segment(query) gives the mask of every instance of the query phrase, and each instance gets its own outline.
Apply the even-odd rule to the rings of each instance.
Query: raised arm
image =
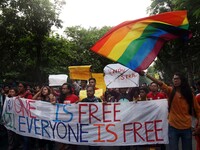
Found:
[[[41,95],[41,90],[35,94],[32,98],[34,100],[40,100],[38,99]]]
[[[139,71],[140,76],[145,76],[149,78],[151,80],[156,83],[160,86],[164,85],[163,84],[163,82],[151,76],[143,71],[141,71],[140,73]]]

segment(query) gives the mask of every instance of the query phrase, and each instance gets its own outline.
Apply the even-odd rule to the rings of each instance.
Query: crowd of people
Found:
[[[141,76],[147,75],[145,76],[153,81],[148,85],[145,83],[141,84],[140,87],[125,88],[107,89],[104,94],[100,97],[95,97],[95,90],[97,90],[95,78],[91,78],[87,80],[76,81],[72,81],[69,83],[65,83],[60,87],[50,87],[46,85],[43,86],[39,85],[32,86],[27,84],[23,82],[18,82],[17,87],[13,87],[9,85],[4,85],[1,90],[1,97],[0,102],[1,106],[1,110],[6,97],[13,97],[17,96],[21,98],[24,98],[48,102],[53,104],[57,103],[61,103],[65,104],[83,102],[125,102],[136,101],[134,102],[142,101],[164,99],[168,99],[169,107],[169,114],[168,118],[169,122],[169,150],[178,150],[178,145],[180,137],[182,141],[182,148],[186,150],[192,150],[192,135],[194,135],[196,139],[197,143],[197,150],[200,150],[200,105],[200,85],[200,81],[196,83],[197,90],[193,91],[186,78],[178,73],[174,74],[172,81],[173,81],[172,85],[168,85],[161,81],[143,72],[139,72]],[[7,130],[8,144],[8,150],[14,150],[19,149],[28,150],[37,148],[42,150],[49,149],[49,150],[56,149],[63,150],[67,149],[73,150],[77,149],[92,150],[102,149],[101,147],[95,146],[79,146],[60,143],[55,142],[46,140],[36,139],[24,136],[18,135],[12,131]],[[79,94],[80,90],[86,90],[88,96],[80,101]],[[197,117],[196,125],[192,127],[192,116]],[[121,150],[129,150],[132,148],[129,146],[123,146],[118,148]],[[166,145],[153,145],[158,148],[162,150],[166,149]],[[141,147],[135,147],[138,149]]]

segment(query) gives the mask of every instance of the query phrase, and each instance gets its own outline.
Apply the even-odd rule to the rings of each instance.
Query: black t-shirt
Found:
[[[97,97],[92,97],[94,98],[85,98],[80,102],[101,102],[101,99]]]

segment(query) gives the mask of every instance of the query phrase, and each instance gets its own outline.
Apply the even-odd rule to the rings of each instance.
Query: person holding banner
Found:
[[[61,90],[59,99],[59,103],[69,104],[71,103],[75,103],[79,101],[79,97],[73,93],[73,89],[72,85],[68,83],[64,83],[61,87]]]
[[[80,102],[101,102],[101,99],[95,96],[94,93],[95,95],[95,90],[94,86],[88,85],[86,89],[87,93],[87,98],[85,98]],[[78,148],[80,150],[98,150],[101,148],[98,146],[83,146],[79,145]]]
[[[117,101],[121,103],[126,102],[127,102],[131,101],[131,97],[129,95],[127,91],[128,91],[128,88],[119,88],[119,96]],[[130,150],[130,146],[120,146],[119,149],[122,150]]]
[[[87,98],[85,98],[80,102],[101,102],[101,99],[95,96],[94,93],[95,95],[95,90],[94,86],[89,85],[89,87],[88,85],[86,89],[87,93]]]
[[[59,100],[59,103],[67,104],[76,103],[79,101],[79,97],[77,96],[73,93],[73,89],[72,85],[68,83],[64,83],[61,87],[61,89],[59,98],[58,102]],[[64,150],[66,149],[75,150],[77,149],[76,147],[78,146],[70,144],[57,143],[57,150]]]
[[[197,101],[194,96],[190,87],[188,81],[183,75],[179,73],[175,73],[172,80],[173,82],[173,87],[169,86],[168,86],[163,82],[151,76],[143,71],[142,72],[141,70],[140,75],[144,76],[144,75],[159,85],[162,89],[166,93],[168,97],[169,109],[169,115],[168,119],[169,125],[169,149],[172,150],[176,150],[180,149],[178,147],[179,139],[181,139],[182,143],[182,149],[185,150],[192,150],[192,116],[195,116],[198,120],[198,124],[200,124],[200,107]],[[200,130],[200,126],[199,126],[195,128],[195,132],[199,132]]]
[[[40,91],[35,94],[32,99],[35,100],[39,100],[52,103],[53,104],[55,104],[56,100],[55,96],[51,93],[51,90],[49,86],[43,86],[40,90]],[[39,149],[41,150],[45,150],[45,147],[48,146],[48,150],[52,150],[53,148],[53,146],[54,142],[52,141],[40,139],[38,141],[39,145]]]
[[[150,91],[148,92],[147,97],[148,100],[154,100],[165,99],[168,97],[162,92],[161,92],[158,90],[159,88],[158,84],[155,82],[151,82],[149,86]],[[161,150],[165,150],[166,149],[164,144],[160,144],[158,145],[154,145],[160,147]]]
[[[117,102],[117,98],[119,97],[119,92],[117,90],[119,89],[110,88],[106,90],[105,95],[105,102]]]
[[[150,91],[147,95],[147,98],[150,100],[165,99],[167,98],[165,94],[158,91],[158,87],[159,88],[157,83],[153,82],[151,82],[150,85]]]
[[[127,92],[128,90],[128,88],[119,88],[119,96],[117,101],[120,102],[127,102],[131,101],[131,98]]]
[[[43,86],[40,90],[40,91],[35,94],[32,99],[35,100],[39,100],[52,103],[53,104],[55,104],[56,100],[55,96],[51,93],[51,90],[49,86]]]
[[[145,87],[140,87],[139,90],[139,99],[134,101],[137,101],[135,102],[140,101],[145,101],[149,99],[147,99],[148,89]]]
[[[28,91],[27,90],[27,84],[25,83],[20,82],[18,85],[18,97],[21,98],[32,99],[32,94]],[[31,149],[31,145],[32,143],[31,142],[31,138],[29,137],[23,136],[23,150],[30,150]]]
[[[7,130],[8,136],[8,150],[12,150],[19,149],[21,148],[20,137],[19,135],[14,132],[10,130]],[[12,88],[12,86],[9,90],[8,95],[8,97],[14,97],[16,96],[18,91],[17,90],[16,88]]]
[[[22,82],[18,84],[18,96],[21,98],[32,99],[32,95],[28,90],[27,92],[27,87],[26,83],[22,83]]]
[[[140,97],[139,93],[140,95],[139,87],[134,87],[129,90],[129,94],[133,101],[138,101],[140,99],[139,95]]]

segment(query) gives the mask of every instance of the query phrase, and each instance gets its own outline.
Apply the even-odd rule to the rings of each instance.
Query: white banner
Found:
[[[139,85],[139,74],[124,66],[120,64],[108,64],[104,69],[104,78],[107,88],[119,88],[134,87],[138,87]]]
[[[168,144],[168,127],[167,118],[168,110],[167,105],[167,100],[145,101],[121,103],[89,103],[67,104],[59,104],[53,105],[46,102],[15,98],[7,98],[4,105],[4,108],[2,117],[6,128],[15,132],[18,134],[37,138],[51,140],[64,143],[68,143],[82,145],[101,145],[114,146],[133,145],[156,144]]]
[[[68,75],[63,74],[59,74],[57,75],[49,75],[49,86],[61,86],[65,83],[67,83],[67,81]]]

